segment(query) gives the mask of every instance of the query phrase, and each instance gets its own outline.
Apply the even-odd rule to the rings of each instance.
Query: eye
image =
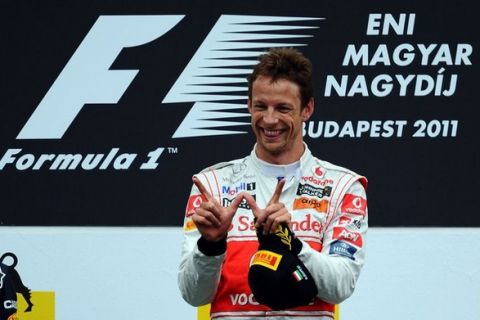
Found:
[[[291,111],[292,109],[293,108],[288,105],[280,105],[275,109],[281,113],[287,113]]]
[[[267,106],[265,104],[261,103],[255,103],[253,106],[253,108],[257,111],[263,111],[267,109]]]

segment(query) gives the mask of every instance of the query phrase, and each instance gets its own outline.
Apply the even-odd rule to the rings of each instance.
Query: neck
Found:
[[[304,147],[303,141],[294,147],[293,150],[288,150],[290,151],[277,154],[273,154],[264,150],[257,145],[255,149],[256,156],[261,160],[268,163],[278,165],[287,165],[299,161],[303,154],[305,150],[305,145]]]

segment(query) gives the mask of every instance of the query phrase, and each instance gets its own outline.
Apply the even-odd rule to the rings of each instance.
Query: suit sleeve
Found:
[[[343,196],[330,222],[326,227],[324,234],[322,252],[317,252],[304,241],[299,257],[313,276],[318,290],[317,296],[324,301],[335,304],[342,302],[352,294],[364,263],[366,234],[368,227],[368,213],[365,189],[360,182],[356,181],[350,187]]]
[[[186,302],[193,306],[199,306],[207,304],[211,302],[215,295],[219,281],[222,265],[224,259],[225,253],[213,256],[207,256],[199,250],[197,242],[200,238],[200,234],[193,222],[190,216],[194,213],[194,208],[199,206],[201,202],[201,196],[197,188],[193,186],[187,205],[183,229],[184,229],[184,236],[177,281],[182,296]]]

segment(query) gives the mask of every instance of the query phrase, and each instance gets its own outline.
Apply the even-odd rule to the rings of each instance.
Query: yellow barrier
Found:
[[[31,301],[33,304],[32,310],[29,312],[24,312],[28,306],[25,300],[21,294],[17,294],[17,316],[18,320],[55,320],[55,292],[47,291],[31,291]]]

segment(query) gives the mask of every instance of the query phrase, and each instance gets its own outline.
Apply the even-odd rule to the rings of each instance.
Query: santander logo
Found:
[[[300,220],[292,221],[292,231],[297,233],[304,232],[312,232],[317,233],[321,232],[323,228],[323,224],[315,218],[311,214],[307,214]],[[252,216],[244,215],[239,215],[238,217],[231,226],[229,230],[234,233],[239,232],[255,232],[255,228],[253,218]]]

